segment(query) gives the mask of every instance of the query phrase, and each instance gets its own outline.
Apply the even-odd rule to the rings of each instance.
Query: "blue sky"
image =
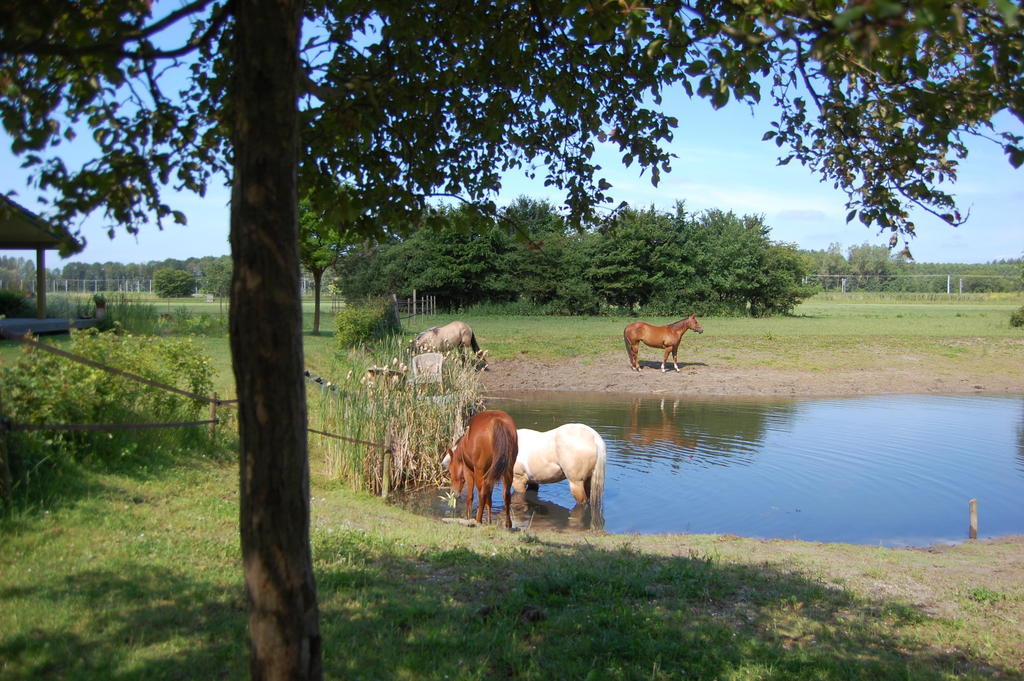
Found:
[[[671,149],[677,155],[670,173],[664,174],[657,188],[636,167],[624,168],[610,151],[599,151],[607,179],[614,185],[613,196],[640,208],[651,206],[668,210],[680,199],[694,212],[711,208],[764,215],[774,240],[794,243],[805,249],[824,249],[837,242],[844,248],[865,243],[888,245],[888,236],[858,223],[845,224],[845,196],[794,162],[787,166],[777,166],[778,148],[760,139],[769,126],[771,112],[766,106],[752,112],[747,106],[732,104],[716,112],[704,100],[690,100],[681,92],[666,95],[666,110],[680,120]],[[962,212],[970,211],[970,218],[964,226],[955,229],[927,214],[914,215],[918,234],[909,244],[917,262],[977,263],[1024,256],[1024,169],[1014,170],[996,145],[981,142],[972,145],[970,157],[961,164],[959,181],[953,188]],[[137,262],[228,254],[229,191],[223,186],[212,186],[204,199],[193,195],[169,195],[173,207],[187,213],[188,226],[168,224],[162,232],[154,227],[134,236],[120,231],[112,241],[99,220],[88,220],[83,231],[89,242],[85,251],[63,262],[55,253],[47,256],[47,267],[58,267],[64,262]],[[15,199],[27,207],[45,213],[34,201],[34,192],[25,186],[27,174],[9,151],[9,140],[0,133],[0,192],[17,191]],[[521,195],[561,203],[561,197],[543,187],[542,178],[534,181],[509,175],[497,203],[504,204]],[[0,251],[4,256],[33,257],[30,252]]]

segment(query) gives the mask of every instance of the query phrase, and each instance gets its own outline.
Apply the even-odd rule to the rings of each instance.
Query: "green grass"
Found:
[[[848,294],[815,297],[800,305],[792,316],[761,319],[722,317],[703,317],[704,335],[687,334],[681,352],[690,361],[713,363],[718,366],[761,367],[817,372],[927,363],[942,373],[954,374],[968,369],[974,374],[1019,372],[1020,343],[1024,338],[1024,329],[1009,326],[1010,313],[1024,305],[1024,294],[998,294],[945,297],[933,302],[912,296],[882,298],[876,295]],[[404,320],[407,340],[418,330],[458,318],[469,322],[492,362],[519,357],[554,363],[573,356],[588,362],[606,361],[613,354],[618,361],[623,350],[622,329],[633,317],[506,317],[447,314]],[[312,334],[312,301],[304,301],[306,366],[320,375],[329,375],[338,359],[329,304],[324,306],[320,334]],[[234,395],[228,340],[225,336],[197,336],[217,366],[216,391],[224,398]],[[155,303],[173,310],[184,306],[198,313],[214,314],[219,304],[196,298]],[[0,362],[9,361],[18,349],[9,340],[0,342]],[[646,321],[663,324],[676,320],[668,317]],[[59,336],[47,340],[62,343]]]
[[[657,536],[506,532],[495,526],[468,528],[406,513],[329,476],[327,453],[317,453],[312,463],[312,543],[320,606],[325,678],[366,679],[767,679],[1023,679],[1024,661],[1020,624],[1024,619],[1024,541],[974,543],[925,551],[691,535]],[[238,535],[238,471],[229,454],[183,451],[152,458],[139,451],[113,467],[64,470],[62,496],[0,513],[0,679],[247,679],[246,617]],[[1020,302],[892,303],[811,300],[793,317],[771,320],[702,318],[706,333],[687,347],[695,353],[733,363],[825,370],[852,362],[868,366],[912,355],[930,363],[975,364],[1019,372],[1021,333],[1005,321]],[[553,362],[571,353],[595,361],[621,349],[622,318],[467,317],[495,360],[526,356]],[[306,334],[306,365],[323,376],[341,370],[332,336]],[[199,336],[218,370],[215,389],[225,398],[233,395],[227,338]],[[407,325],[417,330],[458,316],[438,316]],[[0,343],[0,362],[10,361],[18,347]]]
[[[1009,326],[1009,315],[1022,304],[1020,297],[1008,300],[923,303],[840,302],[811,300],[801,305],[793,316],[760,319],[725,317],[701,317],[704,335],[688,333],[679,352],[687,361],[741,368],[768,366],[778,369],[801,371],[826,371],[927,364],[943,374],[967,370],[976,375],[1019,373],[1020,342],[1024,339],[1024,330]],[[501,317],[460,315],[472,328],[493,361],[520,358],[552,363],[575,357],[587,362],[620,361],[623,351],[622,329],[635,317],[593,317],[568,319],[551,317]],[[647,318],[650,323],[664,324],[676,318]],[[456,317],[438,315],[437,321],[445,321]],[[437,323],[424,318],[421,326]]]
[[[495,527],[465,528],[407,514],[374,498],[313,478],[312,543],[320,606],[325,678],[382,679],[782,679],[1019,679],[1024,672],[1019,623],[1024,605],[1024,587],[1019,579],[1021,544],[976,544],[930,552],[702,536],[656,537],[509,533]],[[187,457],[178,464],[144,476],[85,473],[90,493],[62,509],[29,511],[4,520],[0,558],[0,679],[247,679],[246,621],[237,530],[237,470],[231,465]]]

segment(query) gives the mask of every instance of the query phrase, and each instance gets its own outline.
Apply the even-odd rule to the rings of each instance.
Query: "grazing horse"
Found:
[[[666,372],[666,363],[671,352],[675,369],[678,373],[677,351],[682,336],[688,329],[703,334],[703,328],[697,320],[695,313],[686,318],[665,326],[654,326],[642,321],[636,321],[627,325],[624,330],[624,338],[631,368],[637,372],[641,370],[638,354],[639,345],[641,341],[649,347],[664,349],[664,354],[661,368],[662,372]]]
[[[514,422],[506,412],[499,410],[485,410],[473,415],[468,428],[453,448],[449,448],[443,462],[447,464],[453,490],[458,493],[466,486],[466,516],[471,517],[474,492],[476,488],[478,499],[476,522],[481,523],[486,508],[489,523],[491,516],[493,487],[499,478],[503,481],[503,497],[506,529],[512,526],[510,508],[513,473],[518,451],[518,437]]]
[[[461,321],[454,321],[440,327],[433,327],[419,333],[412,342],[412,350],[417,353],[430,352],[445,352],[453,350],[471,349],[475,355],[478,365],[486,365],[485,356],[487,351],[481,351],[473,331],[469,325]]]
[[[524,493],[528,485],[546,484],[568,479],[570,490],[578,505],[590,502],[592,506],[599,506],[603,494],[606,459],[606,445],[600,434],[588,426],[578,423],[569,423],[545,432],[527,429],[518,429],[519,452],[514,468],[513,487],[516,492]]]

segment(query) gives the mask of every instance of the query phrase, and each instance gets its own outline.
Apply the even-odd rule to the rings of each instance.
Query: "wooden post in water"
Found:
[[[977,499],[972,497],[969,502],[969,539],[976,539],[978,530],[978,522]]]

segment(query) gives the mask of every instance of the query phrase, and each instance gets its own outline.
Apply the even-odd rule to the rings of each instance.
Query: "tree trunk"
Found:
[[[230,235],[233,261],[230,343],[239,402],[241,544],[249,613],[250,667],[252,679],[318,680],[322,677],[319,620],[309,538],[309,487],[298,243],[296,174],[298,153],[297,114],[298,50],[302,4],[301,0],[248,0],[236,4],[235,75],[230,105],[233,117],[234,168]]]
[[[315,268],[312,272],[314,280],[314,314],[313,333],[318,335],[320,324],[321,285],[324,270]]]

